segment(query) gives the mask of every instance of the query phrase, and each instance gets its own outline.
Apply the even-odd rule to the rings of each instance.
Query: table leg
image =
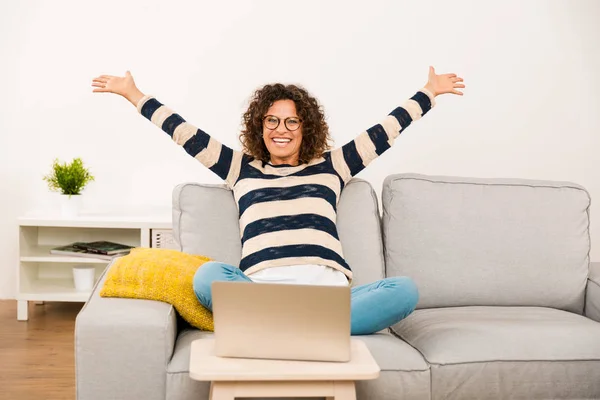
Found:
[[[210,393],[209,400],[235,400],[235,382],[211,382]]]
[[[19,300],[17,303],[17,320],[22,321],[28,320],[28,301]]]
[[[327,396],[326,400],[356,400],[356,396],[355,385],[354,381],[334,381],[334,396],[328,397]]]

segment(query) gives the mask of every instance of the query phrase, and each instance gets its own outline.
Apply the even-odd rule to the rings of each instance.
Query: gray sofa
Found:
[[[388,331],[362,337],[382,369],[379,379],[357,383],[358,399],[600,399],[600,263],[590,263],[590,197],[584,188],[573,183],[508,179],[481,179],[400,174],[385,179],[382,196],[383,213],[380,217],[377,197],[368,182],[353,179],[343,191],[339,204],[338,227],[345,255],[354,272],[357,285],[390,276],[405,275],[414,279],[421,292],[417,311]],[[188,328],[169,304],[150,301],[100,298],[98,292],[102,279],[78,316],[75,335],[77,394],[79,400],[119,399],[172,400],[199,400],[208,398],[208,383],[192,381],[188,376],[190,342],[212,334]],[[173,219],[175,235],[183,251],[205,255],[236,265],[241,253],[236,207],[230,191],[220,186],[182,183],[173,191]]]

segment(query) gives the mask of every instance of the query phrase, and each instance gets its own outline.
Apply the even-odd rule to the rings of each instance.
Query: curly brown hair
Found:
[[[270,162],[270,155],[263,140],[263,119],[268,109],[278,100],[291,100],[295,103],[296,111],[302,122],[302,141],[299,156],[299,163],[307,163],[314,159],[322,156],[324,152],[330,149],[330,140],[329,129],[321,106],[316,99],[307,92],[303,87],[291,84],[287,85],[279,83],[265,85],[254,92],[247,110],[243,115],[243,122],[244,128],[239,137],[245,153],[264,162]]]

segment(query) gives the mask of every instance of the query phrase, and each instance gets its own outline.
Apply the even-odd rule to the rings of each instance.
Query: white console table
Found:
[[[28,320],[28,301],[43,302],[86,302],[91,293],[78,291],[74,287],[72,267],[78,265],[90,265],[96,267],[96,279],[100,276],[110,261],[99,259],[75,256],[56,255],[50,253],[51,248],[77,241],[86,241],[107,240],[140,247],[175,247],[168,239],[172,226],[170,210],[143,212],[138,210],[109,213],[89,213],[70,218],[53,215],[32,213],[18,219],[19,229],[19,264],[17,274],[17,320]],[[158,246],[156,238],[163,241]]]

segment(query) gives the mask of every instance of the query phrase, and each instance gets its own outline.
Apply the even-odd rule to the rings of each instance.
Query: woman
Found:
[[[344,258],[335,223],[337,205],[343,186],[373,160],[387,150],[402,131],[429,111],[435,103],[435,96],[446,93],[462,95],[458,88],[464,88],[463,80],[454,74],[437,75],[430,66],[428,83],[400,107],[395,108],[380,124],[375,125],[344,146],[330,151],[328,146],[329,134],[322,110],[316,99],[299,86],[277,84],[267,85],[256,91],[243,118],[244,128],[240,135],[244,151],[234,151],[187,122],[152,96],[145,95],[137,88],[129,70],[123,78],[104,74],[92,80],[93,92],[119,94],[132,103],[141,114],[163,130],[188,153],[223,179],[233,193],[238,207],[243,256],[238,267],[218,262],[207,263],[197,270],[194,280],[194,290],[201,304],[212,310],[211,283],[217,280],[325,285],[350,285],[353,273]],[[351,331],[353,335],[370,334],[386,328],[400,321],[414,311],[418,300],[418,290],[408,277],[392,277],[370,284],[352,288],[351,313]]]

